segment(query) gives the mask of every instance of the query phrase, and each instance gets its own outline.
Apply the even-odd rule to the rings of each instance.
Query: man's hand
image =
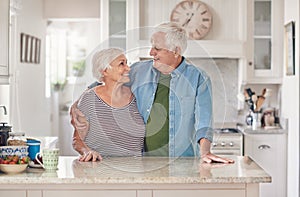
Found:
[[[200,141],[200,150],[201,160],[202,158],[204,162],[209,163],[215,162],[226,163],[234,163],[234,160],[226,158],[223,158],[215,155],[210,152],[210,149],[211,143],[208,139],[202,138]]]
[[[77,108],[78,101],[76,101],[71,107],[70,109],[71,123],[73,126],[75,130],[77,130],[82,136],[82,133],[87,134],[89,127],[89,123],[86,119],[84,114]]]
[[[98,152],[91,150],[87,151],[86,151],[79,157],[79,161],[86,162],[91,161],[95,162],[93,161],[101,161],[102,159],[101,155]]]
[[[220,157],[211,153],[208,153],[204,155],[201,155],[201,160],[202,158],[204,162],[209,163],[215,162],[226,163],[226,164],[230,163],[234,163],[234,160],[227,158]]]

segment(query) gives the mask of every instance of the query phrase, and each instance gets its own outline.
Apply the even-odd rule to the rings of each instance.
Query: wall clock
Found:
[[[172,11],[171,14],[170,19],[172,22],[176,22],[180,24],[183,28],[185,28],[187,32],[190,39],[201,39],[207,35],[211,28],[212,24],[212,15],[207,5],[204,3],[200,1],[196,0],[184,0],[176,5]]]

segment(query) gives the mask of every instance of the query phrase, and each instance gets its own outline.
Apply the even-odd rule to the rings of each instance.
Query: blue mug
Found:
[[[35,158],[38,152],[39,154],[40,150],[40,142],[35,142],[33,143],[27,143],[28,147],[28,153],[30,154],[28,154],[31,160],[33,161]]]

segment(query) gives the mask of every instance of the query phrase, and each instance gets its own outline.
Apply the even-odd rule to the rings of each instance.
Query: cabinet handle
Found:
[[[248,64],[250,66],[252,66],[253,62],[252,64],[252,61],[249,61]]]
[[[261,145],[257,147],[259,148],[257,149],[263,150],[272,148],[268,145]]]

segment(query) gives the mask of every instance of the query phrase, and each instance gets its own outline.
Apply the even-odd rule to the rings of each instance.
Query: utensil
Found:
[[[257,102],[256,103],[256,107],[255,111],[258,112],[260,111],[265,100],[265,97],[262,96],[258,96]]]

